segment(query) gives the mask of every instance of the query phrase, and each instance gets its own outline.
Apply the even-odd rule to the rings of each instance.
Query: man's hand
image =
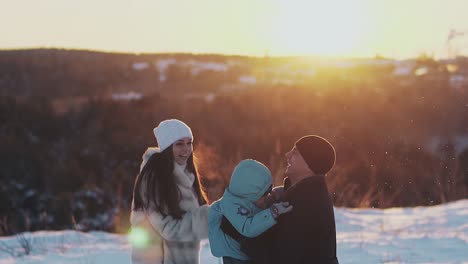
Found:
[[[275,202],[278,202],[282,200],[283,193],[284,191],[284,187],[282,186],[278,186],[274,188],[273,188],[271,192],[270,193],[273,198]]]
[[[273,204],[270,208],[271,212],[275,220],[282,214],[292,211],[293,207],[287,202],[281,202]]]

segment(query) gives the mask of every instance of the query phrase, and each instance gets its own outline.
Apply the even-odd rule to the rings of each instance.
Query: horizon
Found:
[[[432,59],[436,61],[440,61],[461,58],[468,58],[468,54],[460,54],[453,58],[444,57],[442,58],[438,58],[434,57],[429,54],[420,54],[413,57],[401,58],[384,57],[379,54],[377,54],[371,57],[351,57],[343,56],[321,55],[267,55],[248,55],[236,54],[214,53],[177,52],[142,52],[122,51],[118,51],[94,49],[77,48],[57,47],[22,47],[18,48],[0,48],[0,52],[21,51],[53,50],[76,52],[86,52],[128,55],[143,56],[173,55],[202,56],[238,57],[243,58],[251,58],[260,59],[264,58],[283,59],[299,59],[322,60],[391,60],[398,61],[415,60],[423,57],[424,58]]]
[[[251,1],[222,2],[211,0],[200,2],[181,0],[167,2],[163,1],[117,2],[106,0],[95,3],[91,1],[69,2],[50,0],[28,3],[28,9],[22,3],[0,0],[4,7],[0,22],[0,50],[8,50],[46,48],[99,51],[115,53],[156,54],[178,53],[185,54],[211,54],[231,56],[266,57],[374,58],[378,56],[393,59],[407,59],[425,55],[439,59],[449,58],[453,55],[468,56],[468,17],[463,14],[468,4],[462,0],[455,0],[448,3],[441,0],[387,1],[356,0],[352,1],[296,1],[292,2],[259,0]]]

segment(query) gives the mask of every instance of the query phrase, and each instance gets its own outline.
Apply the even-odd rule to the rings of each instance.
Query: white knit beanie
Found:
[[[175,119],[163,120],[157,127],[156,126],[153,130],[158,143],[159,149],[161,152],[178,140],[187,137],[191,138],[193,141],[193,136],[190,127],[183,122],[179,120]]]

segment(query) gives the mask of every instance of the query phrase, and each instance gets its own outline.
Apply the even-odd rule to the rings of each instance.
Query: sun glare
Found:
[[[347,54],[354,54],[359,45],[364,30],[365,6],[358,1],[318,1],[313,0],[309,1],[285,1],[277,2],[276,15],[272,18],[271,37],[271,49],[272,53],[280,53],[273,55],[292,54],[300,54],[336,56]]]
[[[149,236],[147,232],[142,228],[140,228],[136,227],[131,229],[128,235],[128,238],[131,244],[132,244],[136,247],[141,247],[139,248],[146,246],[149,242]]]

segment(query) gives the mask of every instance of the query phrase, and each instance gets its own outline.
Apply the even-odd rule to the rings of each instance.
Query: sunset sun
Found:
[[[365,11],[363,6],[358,5],[356,1],[348,2],[343,1],[339,2],[335,1],[302,1],[300,2],[278,2],[275,15],[272,19],[271,36],[271,49],[273,53],[288,54],[309,54],[318,55],[337,56],[345,54],[353,54],[363,36],[364,26]]]

